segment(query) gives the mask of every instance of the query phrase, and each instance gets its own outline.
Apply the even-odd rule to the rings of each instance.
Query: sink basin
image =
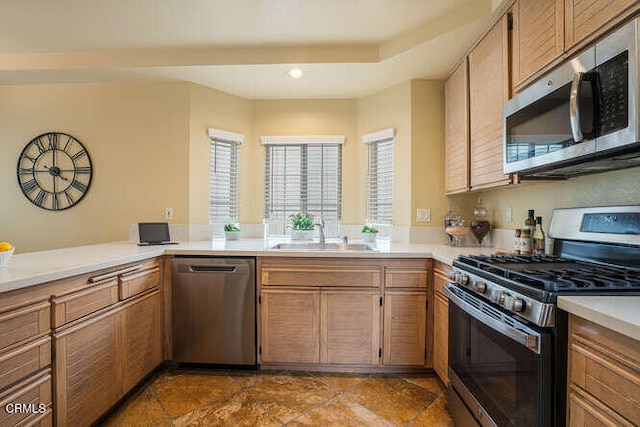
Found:
[[[276,250],[303,251],[327,251],[350,252],[378,252],[376,248],[366,244],[356,243],[347,244],[333,243],[327,243],[309,242],[307,243],[280,243],[273,246],[269,249]]]

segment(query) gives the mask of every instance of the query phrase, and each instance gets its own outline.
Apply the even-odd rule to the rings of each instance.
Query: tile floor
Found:
[[[453,426],[452,421],[445,407],[446,399],[442,383],[433,375],[376,375],[313,373],[305,372],[178,370],[166,370],[156,375],[105,421],[108,426],[207,426],[215,425],[278,426],[322,426],[327,425],[350,426]]]

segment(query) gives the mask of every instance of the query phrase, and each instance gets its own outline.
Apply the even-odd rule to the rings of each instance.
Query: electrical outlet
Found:
[[[164,212],[164,219],[167,220],[173,220],[173,208],[167,207]]]
[[[418,208],[416,214],[416,221],[419,222],[431,222],[431,213],[430,208]]]
[[[511,207],[507,207],[506,209],[505,207],[505,222],[510,223],[513,221],[512,214],[512,209]]]

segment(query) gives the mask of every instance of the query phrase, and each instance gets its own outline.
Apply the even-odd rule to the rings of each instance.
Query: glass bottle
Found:
[[[516,255],[520,255],[521,251],[521,236],[522,230],[518,227],[515,231],[514,251],[515,256]]]
[[[520,251],[522,255],[531,255],[532,251],[531,244],[531,238],[530,229],[525,227],[522,231],[521,238],[521,247]]]
[[[536,223],[536,228],[535,228],[532,240],[533,240],[533,253],[539,255],[545,254],[545,234],[542,228],[542,217],[538,215],[535,219]]]
[[[534,211],[535,210],[532,209],[528,210],[528,215],[526,219],[525,220],[525,229],[529,229],[530,231],[531,236],[533,236],[535,230],[536,224],[536,223],[534,215]]]
[[[483,240],[491,230],[491,224],[487,217],[488,211],[483,205],[481,201],[478,201],[478,205],[474,209],[473,213],[475,218],[470,224],[471,233],[472,232],[476,238],[478,244],[482,246]]]

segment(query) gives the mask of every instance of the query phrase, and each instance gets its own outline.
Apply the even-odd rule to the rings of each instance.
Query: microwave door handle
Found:
[[[584,78],[584,72],[576,72],[571,85],[570,98],[570,122],[573,138],[575,142],[581,142],[583,139],[583,134],[581,126],[580,101],[580,92],[581,84]]]

